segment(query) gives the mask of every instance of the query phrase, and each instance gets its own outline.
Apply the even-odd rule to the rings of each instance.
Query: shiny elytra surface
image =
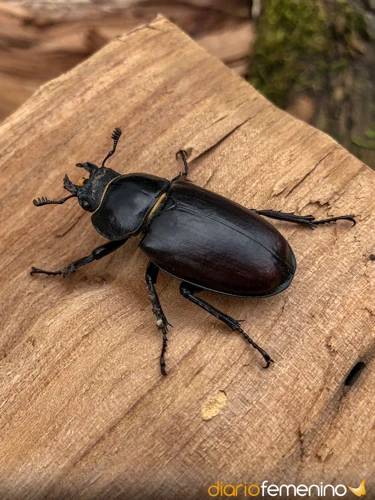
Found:
[[[226,198],[183,180],[173,182],[167,202],[161,211],[152,220],[139,246],[155,264],[168,273],[179,279],[192,283],[206,289],[225,294],[250,297],[258,297],[276,294],[288,287],[293,278],[296,267],[295,257],[289,244],[273,225],[253,212]]]

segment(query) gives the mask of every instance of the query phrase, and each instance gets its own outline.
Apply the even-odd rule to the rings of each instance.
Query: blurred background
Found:
[[[375,0],[105,0],[25,0],[20,2],[0,0],[0,122],[19,107],[39,86],[75,66],[118,35],[150,21],[160,13],[176,24],[209,51],[253,85],[275,104],[301,119],[325,131],[368,165],[375,169]]]

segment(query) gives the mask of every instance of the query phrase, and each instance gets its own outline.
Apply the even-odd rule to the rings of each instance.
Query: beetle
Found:
[[[181,281],[180,290],[182,296],[199,306],[232,329],[240,333],[263,357],[267,368],[273,361],[269,354],[263,349],[242,329],[240,320],[235,320],[196,295],[203,290],[239,297],[268,297],[284,291],[291,283],[296,270],[296,261],[293,251],[287,241],[275,227],[263,217],[300,224],[313,229],[320,225],[344,219],[356,224],[355,215],[347,215],[318,220],[312,215],[303,216],[279,211],[248,209],[220,195],[195,185],[187,180],[188,172],[187,153],[182,149],[175,155],[181,157],[185,170],[171,180],[144,173],[121,174],[105,166],[106,161],[114,154],[122,131],[117,127],[112,134],[113,146],[99,167],[89,162],[75,164],[89,173],[89,178],[82,178],[74,185],[65,174],[63,186],[71,195],[54,202],[44,197],[33,200],[35,206],[64,203],[75,196],[84,210],[92,213],[91,222],[99,234],[110,241],[94,249],[92,253],[56,271],[46,271],[32,266],[31,274],[61,275],[65,276],[94,261],[102,258],[118,249],[131,237],[138,237],[140,247],[150,260],[145,277],[153,312],[163,336],[160,358],[161,375],[166,375],[165,356],[167,345],[168,322],[161,306],[155,287],[160,269]]]

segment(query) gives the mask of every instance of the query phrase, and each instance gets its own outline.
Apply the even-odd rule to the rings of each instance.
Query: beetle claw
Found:
[[[179,155],[182,159],[183,157],[184,156],[188,157],[188,152],[187,154],[186,150],[179,150],[176,154],[176,159],[178,159]]]
[[[165,363],[164,359],[160,361],[160,366],[161,372],[163,376],[167,376],[168,375],[165,368]]]
[[[349,215],[347,220],[351,221],[352,223],[352,227],[354,227],[357,223],[356,218],[355,220],[355,215],[351,215],[350,217]]]
[[[265,356],[266,366],[262,367],[265,369],[269,368],[270,364],[275,362],[274,361],[273,359],[269,357],[267,359]]]
[[[60,271],[47,271],[37,268],[33,266],[32,265],[32,270],[30,273],[30,275],[39,274],[56,275],[62,274],[62,272]]]

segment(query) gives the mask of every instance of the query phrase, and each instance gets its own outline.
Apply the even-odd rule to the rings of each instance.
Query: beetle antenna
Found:
[[[48,199],[44,197],[35,199],[33,200],[33,204],[38,207],[39,206],[41,206],[49,204],[62,204],[69,199],[78,196],[75,194],[73,194],[69,196],[62,199],[58,201],[48,200]]]
[[[112,138],[114,142],[112,150],[109,151],[109,152],[103,161],[101,167],[104,167],[105,163],[109,157],[113,155],[114,154],[116,150],[117,144],[122,133],[121,129],[116,127],[112,134],[111,138]]]

